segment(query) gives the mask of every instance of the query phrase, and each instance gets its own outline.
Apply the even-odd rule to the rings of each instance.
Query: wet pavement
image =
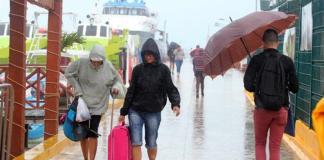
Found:
[[[176,118],[170,107],[169,102],[163,111],[158,142],[158,153],[157,160],[247,160],[254,159],[254,137],[252,115],[253,108],[248,100],[245,96],[242,79],[244,74],[236,70],[231,70],[222,77],[218,77],[213,80],[207,76],[205,80],[205,96],[196,98],[195,91],[195,82],[192,70],[191,62],[188,58],[184,63],[180,77],[173,75],[174,81],[180,92],[182,100],[181,105],[181,116]],[[108,112],[102,121],[99,131],[102,135],[98,140],[98,150],[96,159],[100,160],[107,159],[107,139],[110,127],[110,112]],[[53,160],[83,160],[80,145],[76,143],[68,147],[66,147],[62,153],[53,158]],[[283,143],[281,148],[282,152],[281,156],[283,160],[299,160],[293,152],[287,145]],[[143,159],[148,160],[146,153],[143,146]],[[117,123],[118,109],[115,112],[115,124]]]

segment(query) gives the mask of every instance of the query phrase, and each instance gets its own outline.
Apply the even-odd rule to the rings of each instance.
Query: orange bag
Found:
[[[320,144],[322,155],[324,155],[324,98],[322,98],[318,103],[315,109],[314,109],[312,114],[313,126],[317,135]]]

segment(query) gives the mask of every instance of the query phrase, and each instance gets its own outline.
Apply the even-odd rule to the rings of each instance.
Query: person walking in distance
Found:
[[[190,53],[191,58],[192,56],[193,62],[192,60],[193,65],[193,69],[196,80],[196,98],[199,98],[199,89],[201,89],[201,95],[204,96],[204,80],[205,76],[204,71],[204,51],[198,44],[195,49]]]
[[[175,58],[175,62],[177,70],[177,76],[181,75],[180,74],[181,68],[185,54],[184,56],[184,52],[182,48],[180,47],[179,47],[175,49],[174,52]]]
[[[176,49],[169,48],[168,51],[168,55],[170,64],[169,66],[172,76],[174,72],[175,59],[175,57],[174,50]]]
[[[126,78],[127,62],[127,55],[126,48],[122,48],[122,50],[119,54],[119,66],[122,72],[122,79],[124,84],[126,84]]]

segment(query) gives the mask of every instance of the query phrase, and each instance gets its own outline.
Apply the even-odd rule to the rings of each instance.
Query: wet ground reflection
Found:
[[[191,61],[188,58],[184,63],[181,74],[178,78],[175,74],[173,77],[175,84],[179,89],[182,98],[181,107],[181,116],[176,118],[170,107],[170,103],[167,104],[162,114],[162,123],[161,121],[158,143],[158,160],[247,160],[254,159],[254,139],[252,113],[253,108],[245,97],[242,80],[243,76],[241,72],[234,70],[230,71],[222,77],[218,77],[213,80],[207,77],[205,81],[205,97],[195,98],[195,82],[192,71]],[[96,159],[100,160],[107,159],[107,138],[110,128],[109,123],[110,114],[108,113],[105,120],[103,120],[99,131],[103,136],[99,138],[98,155]],[[59,155],[54,158],[56,160],[69,159],[74,160],[82,159],[82,154],[79,145],[77,144],[67,148]],[[282,160],[298,160],[293,152],[284,144],[282,146]],[[146,153],[143,146],[143,160],[148,160]],[[117,110],[114,115],[118,114]]]

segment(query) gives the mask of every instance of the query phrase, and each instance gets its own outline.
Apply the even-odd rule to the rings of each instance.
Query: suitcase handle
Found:
[[[112,107],[111,105],[112,109],[110,110],[112,110],[111,114],[111,118],[110,131],[111,132],[113,124],[114,108],[115,99],[116,98],[112,97]]]

